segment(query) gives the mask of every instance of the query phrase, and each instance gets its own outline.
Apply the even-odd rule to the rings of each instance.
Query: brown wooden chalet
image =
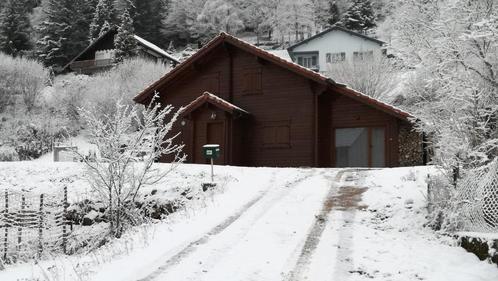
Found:
[[[251,166],[373,167],[390,167],[423,164],[422,137],[413,131],[410,121],[412,116],[408,113],[358,92],[317,73],[276,56],[223,32],[193,55],[135,97],[137,103],[148,104],[154,94],[158,91],[160,103],[183,107],[175,130],[180,131],[180,141],[186,145],[185,149],[190,163],[207,163],[202,154],[202,146],[206,144],[221,144],[222,155],[215,163],[219,164]]]
[[[64,66],[63,71],[72,71],[84,74],[90,74],[101,71],[107,70],[115,65],[114,54],[115,51],[114,40],[118,30],[114,28],[105,33],[93,42],[65,66]],[[175,67],[179,62],[178,60],[167,52],[156,45],[136,35],[133,35],[138,47],[138,56],[157,62],[161,62]]]

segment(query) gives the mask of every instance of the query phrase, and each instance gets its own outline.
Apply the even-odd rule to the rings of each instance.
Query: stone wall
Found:
[[[498,265],[498,240],[479,238],[478,237],[460,236],[459,239],[459,244],[465,249],[469,252],[473,253],[481,260],[487,260],[497,265]]]
[[[422,136],[418,132],[414,131],[410,124],[399,124],[399,135],[398,139],[399,143],[399,166],[402,167],[407,166],[411,166],[424,165],[424,159],[423,146],[422,144],[423,140]]]

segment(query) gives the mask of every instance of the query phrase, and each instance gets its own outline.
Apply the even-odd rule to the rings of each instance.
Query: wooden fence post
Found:
[[[26,195],[22,194],[21,205],[21,210],[19,211],[19,215],[17,223],[18,227],[18,238],[17,252],[18,256],[21,250],[22,236],[22,221],[24,216],[25,202],[25,196]]]
[[[63,240],[62,245],[64,254],[67,254],[67,230],[66,221],[68,204],[67,193],[67,186],[64,186],[64,189],[63,194],[64,192],[63,199],[63,220],[62,218],[63,224]]]
[[[43,211],[44,204],[44,195],[42,194],[40,195],[39,214],[39,238],[38,236],[39,242],[39,258],[41,258],[43,251],[43,234],[44,210]]]
[[[9,214],[9,201],[8,192],[9,191],[5,190],[5,201],[4,220],[5,220],[4,225],[5,229],[4,242],[4,254],[3,259],[5,263],[7,261],[8,243],[9,224],[7,222],[7,218]]]

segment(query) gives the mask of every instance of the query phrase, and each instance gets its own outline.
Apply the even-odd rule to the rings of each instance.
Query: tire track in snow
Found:
[[[354,169],[346,169],[338,172],[333,180],[331,180],[331,187],[323,203],[321,211],[316,217],[315,221],[307,236],[295,266],[285,277],[284,279],[290,281],[298,281],[303,280],[303,275],[307,270],[311,261],[311,259],[320,241],[322,235],[328,223],[328,217],[333,207],[333,203],[336,198],[338,191],[335,183],[340,181],[344,174],[358,170]]]
[[[182,280],[200,280],[198,276],[205,274],[206,270],[213,268],[221,262],[225,254],[235,247],[240,241],[244,239],[254,226],[269,212],[281,202],[291,195],[293,191],[297,189],[299,185],[312,177],[316,175],[316,171],[311,170],[291,181],[285,181],[281,187],[275,187],[272,193],[267,195],[264,199],[260,200],[254,210],[248,210],[245,215],[250,216],[238,222],[242,225],[234,225],[238,223],[235,221],[233,225],[234,229],[225,229],[231,232],[227,234],[229,237],[223,236],[214,237],[210,243],[212,250],[205,256],[203,256],[202,269],[199,265],[198,269],[188,273],[189,278],[185,278],[182,275]],[[324,173],[323,172],[319,172],[318,176]]]
[[[276,177],[276,172],[274,172],[269,183],[267,188],[256,197],[247,203],[234,214],[226,219],[221,223],[216,226],[199,239],[190,243],[180,251],[169,258],[159,267],[154,271],[145,277],[137,280],[142,281],[150,281],[154,280],[173,266],[181,262],[185,258],[194,252],[198,246],[206,244],[211,241],[213,237],[219,234],[235,222],[257,203],[263,199],[270,191],[274,190],[275,179]],[[285,187],[303,181],[312,176],[310,171],[306,176],[292,181],[286,182]],[[268,204],[270,208],[272,204]]]

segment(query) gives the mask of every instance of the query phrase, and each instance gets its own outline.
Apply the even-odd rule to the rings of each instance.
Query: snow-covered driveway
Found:
[[[301,170],[292,176],[273,173],[268,185],[257,195],[230,216],[184,247],[172,252],[168,251],[152,263],[131,275],[128,280],[278,280],[341,280],[397,280],[401,281],[412,280],[498,280],[498,270],[493,266],[479,261],[476,257],[453,245],[450,238],[437,238],[431,230],[423,228],[424,203],[423,199],[425,168],[417,170],[404,169],[386,170]]]
[[[494,266],[478,260],[475,256],[456,246],[453,240],[423,227],[426,213],[425,190],[427,173],[435,171],[428,167],[369,170],[342,169],[282,169],[219,167],[220,177],[230,176],[232,180],[224,187],[224,192],[216,195],[203,206],[172,216],[167,222],[158,224],[152,229],[129,234],[128,238],[117,240],[89,255],[61,258],[32,265],[13,267],[0,274],[0,280],[17,280],[22,277],[31,280],[138,280],[205,280],[270,281],[321,280],[354,281],[370,280],[403,281],[418,280],[447,281],[498,281],[498,269]],[[205,167],[191,165],[184,168],[179,175],[194,174]],[[46,279],[49,275],[50,270],[57,272],[57,278]]]

